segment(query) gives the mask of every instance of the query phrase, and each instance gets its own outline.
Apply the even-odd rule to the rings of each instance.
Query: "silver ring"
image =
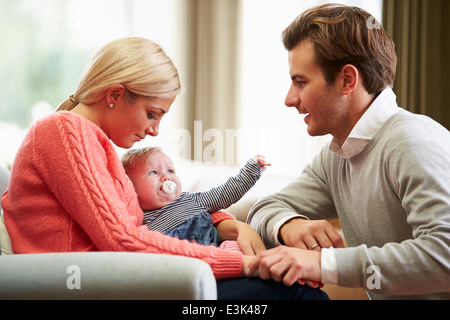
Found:
[[[314,243],[310,248],[310,250],[312,250],[320,245],[316,244],[318,243]]]

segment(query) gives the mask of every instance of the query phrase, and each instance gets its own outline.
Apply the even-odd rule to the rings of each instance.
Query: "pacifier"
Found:
[[[168,193],[169,194],[174,193],[176,191],[177,187],[176,183],[172,181],[168,180],[163,183],[163,188],[164,192]]]

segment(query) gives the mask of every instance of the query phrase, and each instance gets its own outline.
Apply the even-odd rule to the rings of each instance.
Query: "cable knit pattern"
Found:
[[[211,246],[203,246],[163,235],[155,231],[148,231],[147,227],[142,225],[143,216],[132,184],[126,175],[114,148],[102,130],[86,119],[70,112],[58,112],[36,123],[28,132],[13,164],[9,188],[2,198],[6,225],[11,236],[14,253],[86,251],[130,251],[182,255],[201,259],[210,264],[217,279],[241,276],[242,256],[240,252],[225,250]],[[226,219],[233,219],[232,215],[222,212],[212,213],[213,222],[217,223]]]

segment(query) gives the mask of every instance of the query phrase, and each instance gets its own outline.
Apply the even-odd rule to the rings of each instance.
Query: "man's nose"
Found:
[[[285,105],[288,107],[296,107],[299,105],[300,101],[300,99],[298,95],[295,90],[294,91],[292,85],[288,92],[285,99]]]

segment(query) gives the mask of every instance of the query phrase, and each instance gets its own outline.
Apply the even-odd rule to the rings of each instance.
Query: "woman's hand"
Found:
[[[300,284],[305,284],[305,279],[309,280],[308,285],[312,287],[318,287],[321,280],[321,275],[320,252],[282,246],[280,246],[272,249],[260,252],[252,259],[244,257],[244,276],[251,276],[259,275],[263,279],[273,279],[278,282],[282,281],[285,285],[290,286],[296,282]]]
[[[243,259],[242,276],[251,277],[258,277],[259,275],[259,270],[257,269],[251,273],[246,272],[249,270],[250,270],[250,266],[252,262],[253,261],[257,259],[256,256],[253,256],[243,255]]]
[[[233,220],[225,220],[216,225],[220,240],[236,240],[240,248],[244,255],[253,256],[262,251],[266,250],[265,246],[260,236],[247,224],[239,221]]]
[[[242,222],[238,222],[238,235],[236,240],[242,252],[246,255],[255,255],[262,251],[267,250],[261,238],[258,234],[252,227],[247,224]]]

